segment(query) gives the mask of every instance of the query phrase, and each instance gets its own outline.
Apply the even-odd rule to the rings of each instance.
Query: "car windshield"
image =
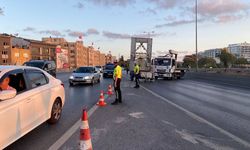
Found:
[[[94,72],[94,68],[92,67],[82,67],[78,68],[75,72],[76,73],[93,73]]]
[[[105,68],[107,70],[114,70],[114,65],[106,65]]]
[[[169,66],[171,63],[171,59],[168,59],[164,58],[166,59],[160,58],[162,59],[155,59],[155,63],[154,61],[155,65],[162,66]]]
[[[28,66],[41,68],[42,69],[44,65],[44,63],[42,62],[27,62],[23,64],[25,65],[23,66]]]

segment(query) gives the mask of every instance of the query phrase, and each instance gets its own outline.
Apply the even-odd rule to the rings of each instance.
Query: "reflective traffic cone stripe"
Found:
[[[108,91],[108,95],[112,95],[113,94],[112,90],[112,86],[110,85],[109,84]]]
[[[91,140],[89,127],[87,113],[86,109],[84,109],[83,112],[82,119],[82,123],[80,127],[80,142],[79,149],[82,150],[92,150],[92,144]]]
[[[104,98],[103,91],[101,91],[99,102],[96,104],[100,106],[105,106],[107,104],[104,102]]]

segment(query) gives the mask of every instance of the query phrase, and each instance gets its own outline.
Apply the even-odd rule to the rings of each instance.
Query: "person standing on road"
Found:
[[[134,70],[135,80],[136,84],[134,88],[139,88],[140,87],[139,84],[140,70],[140,69],[139,65],[135,63]]]
[[[115,64],[114,75],[113,73],[114,82],[114,86],[116,98],[114,102],[110,103],[113,105],[117,105],[118,103],[122,103],[122,96],[120,85],[122,77],[122,69],[120,65],[116,62]]]

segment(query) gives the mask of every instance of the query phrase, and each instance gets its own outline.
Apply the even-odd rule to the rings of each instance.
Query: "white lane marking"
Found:
[[[51,146],[50,147],[48,150],[58,150],[72,135],[80,128],[82,120],[81,122],[81,119],[79,120],[68,130]],[[98,106],[96,105],[94,105],[88,112],[88,117],[90,118],[91,115],[97,110]]]
[[[177,126],[172,123],[165,120],[162,120],[163,123],[173,127],[175,127]]]
[[[216,125],[201,117],[178,105],[167,99],[152,91],[141,85],[142,88],[150,93],[156,97],[157,97],[164,101],[181,110],[191,117],[208,125],[215,129],[231,138],[235,141],[242,144],[247,147],[250,148],[250,144],[249,142],[242,139],[223,129]]]
[[[137,118],[137,119],[144,118],[144,116],[143,112],[136,112],[128,114],[132,117]]]
[[[182,131],[176,130],[174,131],[179,134],[183,139],[192,143],[195,144],[203,143],[205,146],[210,148],[214,150],[234,150],[233,148],[229,147],[216,144],[211,141],[206,139],[207,138],[199,135],[198,135],[190,133],[185,130],[180,130]]]

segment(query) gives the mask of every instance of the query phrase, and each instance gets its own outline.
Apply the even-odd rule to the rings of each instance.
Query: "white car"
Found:
[[[0,85],[5,78],[8,77],[10,78],[9,85],[10,86],[17,90],[4,90],[0,91],[0,150],[6,147],[35,128],[44,122],[47,121],[52,124],[57,122],[60,118],[65,99],[65,94],[64,87],[63,83],[46,72],[40,69],[32,67],[20,66],[0,66]]]

